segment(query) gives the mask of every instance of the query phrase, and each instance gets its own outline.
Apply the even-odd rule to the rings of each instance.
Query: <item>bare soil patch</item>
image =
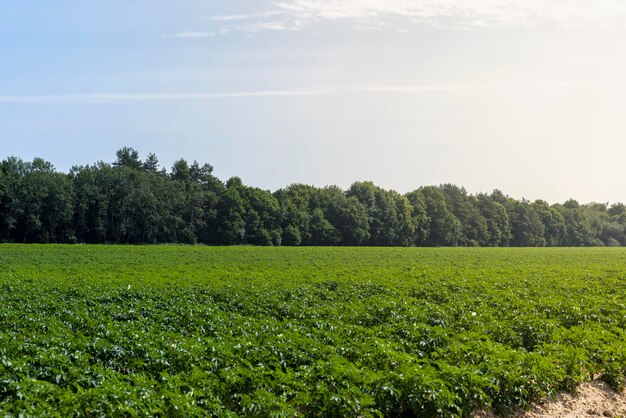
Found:
[[[603,417],[626,418],[626,392],[618,393],[614,391],[605,383],[595,379],[594,381],[580,385],[575,394],[563,393],[559,394],[556,398],[535,404],[529,411],[519,411],[510,416],[513,418],[572,418]],[[474,418],[495,418],[498,416],[490,412],[481,412],[474,415]]]

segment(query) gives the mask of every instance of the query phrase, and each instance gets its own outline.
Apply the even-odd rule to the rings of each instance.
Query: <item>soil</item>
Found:
[[[626,392],[618,393],[614,391],[605,383],[595,379],[594,381],[580,385],[575,394],[561,393],[554,399],[549,400],[533,405],[530,410],[516,412],[509,417],[513,418],[580,418],[603,417],[626,418]],[[490,412],[481,412],[474,415],[474,418],[497,418],[498,416]]]

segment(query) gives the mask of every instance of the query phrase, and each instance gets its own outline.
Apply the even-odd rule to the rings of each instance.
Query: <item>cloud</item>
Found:
[[[272,31],[295,31],[303,29],[306,24],[305,20],[293,15],[287,11],[278,9],[270,11],[246,14],[218,15],[210,17],[209,20],[225,23],[231,23],[234,25],[229,28],[223,28],[220,30],[231,29],[247,32]]]
[[[609,80],[607,81],[552,82],[521,82],[482,84],[445,84],[423,85],[358,85],[317,89],[279,90],[269,90],[234,92],[204,93],[100,93],[78,94],[40,95],[0,95],[0,103],[19,104],[49,104],[82,103],[133,102],[184,101],[195,101],[225,99],[277,97],[316,96],[344,93],[393,94],[414,94],[444,92],[458,92],[472,90],[533,89],[586,87],[584,88],[626,88],[626,81]]]
[[[609,88],[626,87],[626,81],[614,80],[606,80],[604,81],[539,82],[521,82],[478,84],[435,84],[413,85],[402,84],[396,85],[382,85],[372,84],[322,88],[318,89],[268,90],[233,92],[203,93],[99,93],[77,94],[39,95],[0,95],[0,103],[44,103],[86,103],[119,102],[181,101],[196,101],[222,99],[278,97],[313,96],[327,95],[341,93],[360,93],[383,94],[396,93],[413,94],[439,92],[455,92],[473,90],[527,89],[566,88]]]
[[[214,37],[216,36],[216,34],[212,32],[192,31],[182,31],[170,36],[175,38],[192,39],[202,39]]]
[[[626,3],[622,0],[294,0],[273,2],[274,10],[258,13],[219,16],[215,16],[211,19],[222,22],[237,21],[256,21],[248,25],[238,25],[235,29],[252,31],[273,30],[301,30],[326,21],[353,20],[355,27],[366,29],[378,28],[388,19],[403,20],[403,28],[406,23],[437,28],[511,27],[530,28],[545,24],[567,27],[588,27],[593,26],[608,27],[621,26],[626,23]]]
[[[538,82],[516,82],[502,83],[480,84],[444,84],[422,85],[368,85],[350,86],[337,90],[350,92],[373,93],[404,93],[408,94],[415,93],[448,92],[456,92],[472,90],[484,90],[527,89],[589,88],[609,88],[626,87],[626,81],[612,80],[605,81]]]
[[[273,90],[238,92],[208,93],[104,93],[78,94],[42,95],[0,95],[0,103],[27,104],[52,104],[77,103],[133,102],[170,101],[194,101],[235,98],[276,97],[309,96],[328,94],[332,93],[332,90]]]
[[[249,32],[270,31],[298,31],[303,29],[307,26],[306,22],[300,19],[293,19],[295,20],[272,21],[262,21],[247,25],[241,25],[234,28],[236,29]]]
[[[203,31],[196,31],[184,30],[168,37],[184,39],[197,39],[208,38],[218,36],[224,36],[230,34],[233,30],[245,32],[276,31],[295,31],[303,29],[304,22],[299,18],[292,16],[287,16],[285,11],[281,10],[271,10],[273,11],[244,14],[219,15],[211,16],[208,20],[221,23],[225,25],[212,32]],[[267,20],[270,18],[283,15],[285,18],[278,20]]]
[[[233,21],[238,21],[255,19],[264,18],[285,14],[285,12],[281,10],[273,10],[273,11],[248,14],[217,15],[211,17],[210,20],[226,22]]]
[[[211,20],[220,21],[226,21],[224,22],[233,21],[246,20],[254,18],[254,17],[258,15],[250,14],[237,14],[233,15],[221,15],[213,16],[209,19]]]

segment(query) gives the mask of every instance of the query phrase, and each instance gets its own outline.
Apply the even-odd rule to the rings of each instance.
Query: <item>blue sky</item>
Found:
[[[626,132],[626,63],[621,42],[625,35],[626,5],[615,0],[445,0],[141,1],[0,2],[0,156],[44,157],[65,172],[71,165],[113,160],[115,151],[124,145],[136,148],[143,156],[154,151],[166,168],[179,157],[211,163],[222,179],[238,174],[249,184],[273,190],[294,182],[347,187],[355,180],[371,180],[384,187],[407,191],[422,185],[452,182],[476,192],[499,188],[513,196],[561,201],[571,196],[583,201],[626,201],[626,190],[621,185]]]

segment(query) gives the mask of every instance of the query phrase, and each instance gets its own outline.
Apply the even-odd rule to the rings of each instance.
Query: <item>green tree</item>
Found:
[[[564,245],[569,246],[583,246],[589,244],[590,240],[590,231],[587,221],[580,205],[576,200],[571,199],[560,205],[555,205],[555,208],[560,212],[564,219],[567,232],[566,237],[564,241]]]
[[[432,186],[427,186],[419,189],[424,197],[424,201],[430,221],[428,239],[424,242],[428,246],[456,246],[460,237],[462,225],[458,219],[448,210],[445,197],[443,193],[439,188]]]
[[[394,191],[390,191],[379,188],[371,182],[355,182],[345,194],[349,197],[354,197],[367,209],[370,237],[369,244],[386,246],[393,245],[411,245],[415,229],[411,215],[411,206],[407,198]]]
[[[16,236],[16,230],[18,226],[18,220],[22,213],[24,207],[18,195],[19,193],[21,179],[26,175],[26,163],[22,160],[16,157],[9,157],[0,164],[2,195],[2,199],[0,202],[0,236],[3,242],[21,241]]]
[[[149,153],[146,159],[143,163],[142,166],[143,170],[144,170],[151,173],[156,173],[158,170],[159,165],[159,161],[157,157],[154,153]]]
[[[245,226],[245,242],[249,244],[262,245],[280,245],[282,241],[281,214],[280,205],[277,199],[268,191],[257,188],[247,187],[241,184],[239,191],[244,203],[244,214],[243,218]]]
[[[208,225],[207,212],[206,214],[207,199],[211,199],[212,206],[215,206],[215,197],[212,191],[207,190],[204,177],[199,177],[197,173],[198,169],[198,165],[195,161],[191,168],[185,159],[180,159],[174,162],[170,175],[176,186],[173,209],[176,228],[179,242],[188,243],[193,243],[197,242],[199,236],[206,235],[206,229]],[[214,207],[215,212],[210,216],[217,216],[217,207]],[[212,167],[205,175],[211,176]]]
[[[524,199],[520,201],[510,199],[508,203],[507,210],[511,225],[511,230],[512,238],[510,242],[510,246],[525,247],[541,247],[546,245],[546,241],[544,237],[545,228],[543,223],[535,209],[528,200]]]
[[[283,231],[282,240],[282,245],[289,246],[297,246],[301,244],[302,240],[300,233],[297,227],[292,225],[288,225]]]
[[[414,228],[414,233],[411,241],[414,245],[419,246],[425,245],[429,237],[431,217],[428,214],[424,196],[420,190],[415,190],[406,194],[406,198],[411,206],[410,210],[410,214]]]
[[[367,243],[370,237],[367,209],[362,205],[356,197],[352,196],[348,197],[341,189],[335,186],[330,186],[320,190],[321,197],[320,201],[324,216],[335,229],[339,231],[340,237],[338,244],[347,245],[361,245]]]
[[[225,190],[220,197],[217,207],[217,216],[218,232],[220,243],[228,245],[241,244],[245,243],[246,227],[244,220],[245,212],[244,201],[239,193],[242,186],[240,178],[232,178],[227,181]]]
[[[608,209],[609,217],[614,218],[626,213],[626,206],[622,203],[615,203]]]
[[[113,166],[118,167],[123,167],[131,169],[138,170],[142,168],[143,164],[140,159],[138,153],[135,149],[128,147],[123,147],[116,152],[116,160],[113,164]]]
[[[466,246],[487,246],[491,241],[487,221],[482,215],[479,209],[475,198],[467,193],[466,189],[450,184],[445,184],[439,187],[445,196],[447,207],[461,223],[461,233],[459,237],[459,245]]]
[[[285,188],[277,190],[274,194],[281,208],[282,218],[281,224],[283,232],[283,241],[287,245],[315,245],[311,229],[311,216],[314,209],[320,207],[321,203],[321,199],[316,196],[320,193],[315,187],[301,184],[293,184]],[[295,244],[293,239],[296,235],[300,238],[299,242]],[[286,236],[287,230],[290,237]]]
[[[2,162],[4,202],[0,210],[4,213],[2,225],[4,239],[9,241],[26,242],[73,242],[75,238],[72,229],[72,208],[73,192],[71,182],[66,174],[57,173],[52,164],[40,158],[36,158],[31,162],[25,162],[20,159],[12,157]]]
[[[313,245],[335,245],[339,244],[341,238],[340,233],[326,218],[321,208],[317,208],[313,210],[310,219],[310,232]]]
[[[607,224],[610,222],[610,215],[608,211],[608,204],[602,203],[590,203],[581,206],[580,208],[588,228],[588,237],[585,245],[604,246],[608,244],[603,238],[603,233]]]
[[[483,246],[502,247],[508,246],[511,236],[510,220],[505,207],[491,196],[484,194],[478,194],[476,197],[476,205],[482,216],[485,220],[488,234],[488,240],[482,243]]]
[[[532,207],[544,226],[544,237],[545,245],[550,247],[561,246],[564,244],[567,235],[567,231],[564,218],[556,208],[550,206],[547,202],[541,200],[537,200],[532,203]]]

